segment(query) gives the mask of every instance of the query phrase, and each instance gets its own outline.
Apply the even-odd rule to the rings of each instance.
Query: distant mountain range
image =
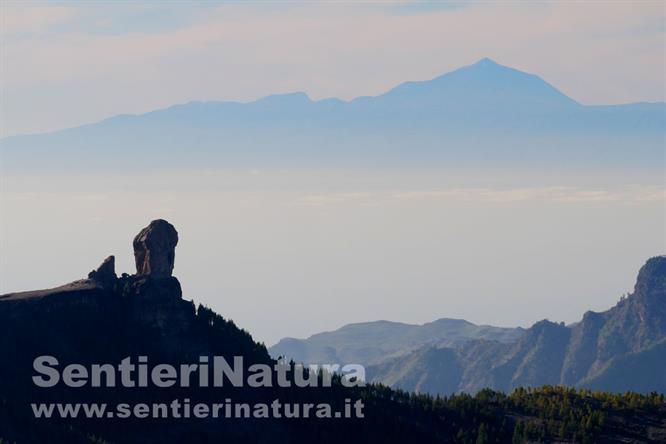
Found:
[[[507,391],[523,386],[563,385],[617,392],[632,390],[641,392],[666,391],[666,292],[666,256],[651,258],[640,270],[633,293],[607,311],[599,313],[588,311],[580,322],[570,326],[543,320],[526,330],[476,326],[465,321],[444,319],[420,326],[383,322],[350,325],[334,332],[315,335],[305,340],[285,339],[269,350],[273,355],[282,354],[304,362],[326,362],[331,359],[348,360],[368,365],[367,379],[405,390],[441,394],[460,392],[476,392],[487,387]]]
[[[656,171],[663,166],[663,149],[666,138],[666,103],[640,103],[610,106],[585,106],[566,96],[541,78],[485,59],[428,81],[404,83],[377,97],[360,97],[350,101],[331,99],[313,101],[303,93],[270,96],[250,103],[224,102],[193,102],[139,115],[119,115],[94,124],[44,134],[15,136],[0,140],[0,170],[7,172],[38,171],[66,172],[107,170],[119,171],[167,168],[256,167],[418,167],[543,169]]]
[[[284,338],[268,350],[275,357],[282,356],[300,362],[317,363],[361,363],[365,365],[375,364],[410,352],[425,347],[458,347],[471,340],[479,339],[492,340],[504,343],[512,343],[526,331],[521,328],[504,328],[489,326],[479,326],[464,320],[445,318],[421,325],[416,325],[386,321],[379,321],[347,325],[335,331],[316,334],[306,339]]]

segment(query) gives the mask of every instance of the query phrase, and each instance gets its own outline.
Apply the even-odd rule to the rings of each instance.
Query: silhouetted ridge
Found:
[[[432,374],[430,366],[444,364],[431,361],[427,364],[414,362],[415,355],[400,357],[369,367],[374,380],[388,383],[393,387],[417,391],[416,380],[420,386],[430,387],[432,393],[450,394],[451,381],[456,381],[455,391],[477,391],[487,387],[504,390],[527,386],[537,387],[546,384],[558,384],[614,391],[666,391],[666,373],[653,370],[657,368],[666,368],[666,354],[658,352],[666,347],[666,256],[650,258],[639,271],[634,292],[609,310],[600,313],[586,312],[581,321],[570,327],[544,320],[533,325],[513,344],[474,340],[454,347],[455,353],[446,357],[463,370],[448,374],[445,384],[424,383],[423,376]],[[447,366],[455,368],[450,361]]]
[[[171,273],[175,259],[176,231],[168,222],[156,220],[140,232],[135,243],[137,274],[117,276],[112,255],[87,278],[57,288],[0,296],[0,442],[27,444],[99,444],[262,443],[266,442],[335,444],[360,442],[373,444],[497,442],[501,443],[546,440],[553,442],[664,442],[666,428],[661,420],[666,414],[663,396],[589,394],[562,388],[547,387],[533,391],[518,390],[511,396],[485,389],[473,397],[465,395],[448,398],[418,396],[376,385],[352,388],[344,387],[336,375],[330,388],[267,387],[263,388],[177,386],[167,388],[89,387],[70,388],[62,384],[46,389],[37,387],[32,380],[34,358],[46,355],[58,358],[59,368],[74,363],[88,367],[94,364],[116,365],[126,358],[146,357],[150,364],[193,365],[204,356],[211,363],[215,357],[224,357],[229,363],[242,356],[245,373],[254,364],[275,365],[262,344],[255,343],[248,333],[209,309],[183,300],[180,284]],[[364,401],[365,417],[353,419],[279,418],[256,419],[134,418],[66,419],[36,419],[30,403],[102,403],[108,406],[154,403],[170,405],[174,400],[213,405],[228,401],[241,404],[272,403],[329,404],[334,411],[343,411],[347,399]],[[455,360],[457,352],[449,348],[428,347],[410,354],[409,368],[427,372],[413,380],[420,391],[437,391],[444,383],[455,389],[452,373],[469,380],[468,370]],[[543,321],[524,336],[524,342],[546,349],[552,341],[551,332],[557,337],[567,328]],[[421,326],[429,328],[446,324],[467,328],[479,328],[461,320],[443,320]],[[492,346],[484,350],[486,363],[496,362],[492,341],[479,341]],[[530,359],[520,359],[522,372],[533,376]],[[658,360],[662,349],[643,354],[642,359]],[[623,362],[622,373],[633,370],[631,362]],[[503,344],[504,350],[513,349],[513,344]],[[380,323],[383,328],[394,323]]]
[[[70,173],[75,172],[172,170],[176,168],[246,168],[287,169],[305,167],[324,168],[437,168],[473,170],[547,171],[654,172],[663,165],[664,115],[666,104],[631,104],[616,106],[591,106],[581,105],[538,76],[505,66],[488,59],[482,60],[428,80],[404,82],[382,94],[345,101],[333,98],[314,102],[303,92],[272,95],[247,103],[216,101],[192,102],[138,115],[120,115],[97,123],[44,134],[0,138],[0,168],[5,173],[29,172]]]
[[[635,294],[657,294],[662,295],[666,293],[666,256],[660,256],[649,259],[646,263],[640,270],[638,276],[634,291]]]

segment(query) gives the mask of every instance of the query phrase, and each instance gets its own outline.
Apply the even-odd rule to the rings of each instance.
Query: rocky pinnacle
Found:
[[[149,275],[153,277],[160,278],[170,277],[174,268],[175,256],[175,250],[178,240],[178,234],[174,226],[165,220],[159,219],[153,221],[146,227],[142,229],[134,239],[133,243],[134,253],[137,271],[137,275]]]

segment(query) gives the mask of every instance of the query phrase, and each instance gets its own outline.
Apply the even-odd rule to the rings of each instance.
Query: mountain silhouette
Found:
[[[154,170],[167,168],[256,167],[276,167],[471,168],[530,170],[559,170],[656,172],[662,163],[666,103],[642,103],[607,106],[592,106],[579,104],[539,77],[504,66],[488,59],[483,60],[427,81],[406,82],[376,97],[361,97],[348,101],[329,99],[313,101],[303,92],[270,96],[248,103],[211,101],[187,103],[139,115],[119,115],[94,124],[43,134],[8,137],[0,140],[1,169],[7,173],[47,170],[51,172]]]
[[[507,391],[520,387],[536,387],[548,384],[574,386],[615,392],[636,391],[641,392],[666,391],[666,374],[660,371],[666,363],[666,267],[666,255],[649,259],[639,272],[634,292],[606,312],[586,312],[581,321],[571,326],[543,320],[528,329],[513,343],[502,343],[497,341],[472,339],[456,347],[426,347],[369,367],[369,378],[398,388],[436,393],[475,392],[487,387]],[[447,375],[433,370],[444,366],[451,369]]]
[[[420,326],[385,321],[351,324],[331,332],[318,333],[306,339],[285,338],[269,349],[273,356],[285,356],[298,362],[317,363],[339,360],[364,364],[368,369],[370,379],[399,389],[437,394],[448,394],[456,392],[476,392],[488,387],[509,392],[518,387],[538,387],[544,385],[567,385],[614,392],[635,391],[641,392],[666,391],[666,376],[658,370],[665,364],[666,338],[666,256],[651,258],[640,270],[633,293],[605,312],[586,312],[581,321],[569,326],[545,320],[538,322],[527,330],[476,325],[464,320],[442,319]]]
[[[403,104],[413,108],[432,109],[443,109],[454,107],[458,110],[471,110],[484,111],[508,108],[516,110],[534,110],[580,108],[579,104],[559,91],[540,77],[501,65],[487,57],[477,62],[427,81],[403,83],[384,94],[374,99],[375,103],[382,105],[390,104],[398,107]],[[367,97],[355,101],[369,101]]]
[[[459,346],[473,339],[485,339],[508,343],[514,342],[525,331],[521,328],[504,328],[489,326],[479,326],[465,320],[445,318],[421,325],[416,325],[386,321],[379,321],[346,325],[335,331],[319,333],[306,339],[284,338],[268,350],[275,357],[282,356],[300,362],[314,363],[319,362],[354,362],[366,365],[375,364],[391,357],[396,357],[426,346],[448,347]]]

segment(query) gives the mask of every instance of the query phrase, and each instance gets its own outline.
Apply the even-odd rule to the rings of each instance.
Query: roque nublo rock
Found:
[[[98,268],[88,273],[87,279],[82,279],[54,288],[6,294],[0,296],[0,300],[14,304],[34,302],[47,306],[52,303],[60,304],[60,296],[67,296],[69,304],[93,305],[102,303],[107,297],[116,300],[125,300],[136,308],[128,311],[125,315],[144,325],[163,326],[175,320],[180,327],[188,323],[187,317],[182,314],[191,310],[190,304],[182,300],[182,290],[178,279],[172,275],[175,258],[175,247],[178,241],[178,235],[173,225],[162,219],[153,221],[139,232],[133,242],[137,271],[135,275],[124,273],[119,277],[115,270],[115,257],[111,255],[106,258]]]
[[[178,233],[172,224],[162,219],[158,219],[153,221],[146,227],[141,230],[134,239],[133,244],[136,265],[137,271],[137,275],[150,275],[156,278],[170,277],[174,268],[175,256],[175,248],[178,242]]]

